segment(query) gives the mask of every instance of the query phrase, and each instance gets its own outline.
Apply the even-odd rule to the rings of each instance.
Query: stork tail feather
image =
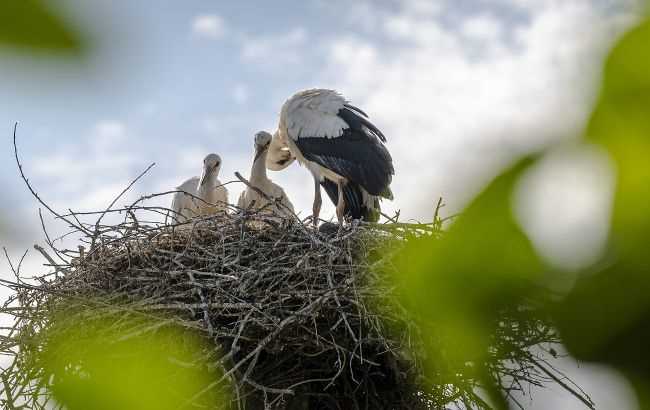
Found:
[[[367,222],[377,222],[380,217],[380,210],[379,199],[376,197],[364,192],[360,185],[349,181],[343,188],[343,193],[345,201],[345,206],[344,215],[348,218],[366,221]],[[338,188],[335,182],[325,179],[321,184],[334,204],[338,203]]]

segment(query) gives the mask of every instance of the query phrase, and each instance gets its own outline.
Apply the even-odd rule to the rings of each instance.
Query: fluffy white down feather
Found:
[[[202,215],[210,215],[227,211],[228,197],[228,192],[219,179],[215,178],[213,180],[208,182],[213,188],[207,187],[206,192],[202,193],[200,188],[198,189],[199,195],[197,195],[206,202],[199,202],[199,213]]]
[[[214,189],[210,190],[208,188],[206,197],[199,192],[199,177],[192,177],[181,184],[176,189],[184,192],[178,192],[174,194],[171,208],[174,212],[172,216],[172,220],[179,223],[185,222],[190,219],[199,215],[207,215],[225,211],[228,201],[228,194],[226,189],[222,186],[220,181],[216,178]],[[196,199],[190,195],[204,199],[201,201]],[[213,206],[208,204],[216,204]]]
[[[177,192],[173,196],[171,209],[174,211],[172,215],[172,220],[179,222],[184,222],[192,217],[197,216],[199,212],[198,201],[186,194],[184,192],[196,195],[199,181],[199,177],[193,177],[184,182],[179,186],[176,189],[183,192]]]
[[[273,205],[268,208],[269,213],[273,213],[285,215],[291,215],[294,211],[293,205],[283,189],[268,179],[261,183],[253,183],[251,184],[273,199],[281,198],[280,202],[284,206],[279,206]],[[254,201],[253,209],[259,209],[265,207],[269,204],[269,201],[254,190],[248,187],[240,194],[237,206],[240,208],[245,209],[250,208]],[[291,211],[287,212],[287,207]]]

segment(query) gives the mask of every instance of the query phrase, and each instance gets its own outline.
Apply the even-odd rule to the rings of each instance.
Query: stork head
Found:
[[[204,158],[203,172],[199,183],[199,187],[205,184],[209,176],[217,176],[219,172],[221,165],[221,158],[218,154],[211,153]]]
[[[259,132],[255,134],[255,142],[256,148],[267,148],[270,143],[272,139],[272,135],[269,133],[265,131],[259,131]]]
[[[211,153],[204,158],[204,168],[213,170],[217,170],[220,168],[221,164],[221,157],[215,153]]]
[[[295,159],[295,157],[286,143],[285,143],[280,135],[280,130],[278,129],[273,136],[269,146],[266,164],[267,169],[275,171],[281,171],[290,165]]]

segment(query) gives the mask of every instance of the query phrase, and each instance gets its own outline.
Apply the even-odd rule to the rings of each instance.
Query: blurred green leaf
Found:
[[[398,259],[399,276],[395,278],[403,292],[403,304],[422,321],[431,325],[421,327],[433,334],[436,345],[429,348],[429,372],[436,372],[435,367],[444,364],[450,367],[445,374],[466,374],[473,371],[498,408],[507,408],[505,402],[498,393],[496,382],[481,365],[495,357],[487,351],[502,319],[503,309],[515,311],[535,289],[534,283],[542,277],[543,267],[530,242],[521,230],[512,213],[511,198],[516,182],[521,174],[533,161],[527,158],[494,180],[455,221],[442,239],[426,238],[414,241]]]
[[[0,43],[17,48],[26,48],[34,50],[45,50],[64,51],[76,53],[80,52],[82,48],[82,41],[80,35],[55,13],[52,6],[56,2],[43,2],[39,0],[2,0],[0,4]]]
[[[628,33],[611,53],[606,63],[601,96],[588,128],[588,136],[598,143],[606,147],[616,162],[618,170],[618,188],[616,194],[613,228],[614,239],[626,257],[628,252],[637,253],[642,247],[644,253],[647,242],[643,243],[650,233],[650,168],[648,161],[650,150],[650,121],[648,116],[650,106],[650,21],[646,21]]]
[[[99,320],[80,321],[76,327],[50,330],[51,337],[42,356],[46,375],[45,380],[57,401],[69,410],[85,410],[89,409],[104,410],[166,410],[201,407],[218,408],[224,402],[213,387],[195,400],[191,399],[213,382],[218,375],[208,373],[200,359],[204,347],[197,338],[167,325],[129,320],[122,323],[110,321],[110,327]]]
[[[556,319],[567,347],[580,359],[611,364],[623,371],[635,384],[644,408],[650,408],[650,364],[648,349],[650,345],[650,98],[650,21],[645,21],[624,36],[608,57],[605,67],[601,94],[587,130],[588,138],[606,148],[617,165],[617,185],[612,219],[608,259],[595,271],[583,275],[563,304],[556,310]]]

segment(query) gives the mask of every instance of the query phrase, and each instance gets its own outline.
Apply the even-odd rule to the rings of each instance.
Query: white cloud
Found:
[[[502,33],[503,30],[502,23],[494,17],[489,15],[480,15],[466,19],[462,25],[461,31],[466,37],[484,42],[489,42],[498,41],[499,37]]]
[[[89,211],[101,211],[107,208],[110,203],[129,185],[130,181],[127,179],[106,181],[86,191],[81,192],[79,196],[72,203],[68,203],[68,205],[73,207],[74,210]],[[130,199],[135,199],[132,193],[124,197],[122,202],[116,205],[119,207]]]
[[[122,122],[113,120],[104,120],[106,121],[101,121],[96,124],[94,132],[98,138],[120,138],[124,136],[125,132],[125,126]]]
[[[418,15],[423,15],[434,16],[438,15],[442,12],[443,8],[443,2],[436,2],[428,0],[410,0],[405,2],[404,3],[404,12],[409,14]]]
[[[267,66],[273,66],[299,63],[302,58],[302,48],[306,43],[308,39],[307,31],[301,27],[296,27],[284,33],[278,34],[248,37],[244,39],[241,51],[242,60],[249,62],[253,62]]]
[[[126,125],[120,121],[112,120],[105,120],[97,123],[91,133],[92,142],[90,145],[92,152],[101,154],[108,151],[114,150],[126,141]]]
[[[129,136],[127,126],[121,121],[110,120],[97,122],[82,144],[69,144],[58,146],[55,150],[40,154],[31,161],[30,168],[36,178],[48,186],[48,195],[55,209],[64,210],[70,208],[78,210],[96,210],[104,208],[111,202],[109,191],[115,196],[128,185],[129,181],[134,177],[135,167],[139,164],[133,144],[128,143]]]
[[[383,40],[380,32],[375,40],[367,37],[342,36],[332,43],[328,59],[330,63],[325,78],[366,111],[387,134],[397,173],[392,184],[397,200],[384,208],[401,208],[406,216],[428,220],[437,196],[443,196],[450,204],[449,211],[457,211],[472,194],[500,168],[515,156],[553,141],[579,134],[590,111],[599,72],[599,62],[630,16],[602,13],[593,1],[549,2],[525,5],[530,13],[529,20],[509,23],[507,28],[495,18],[482,15],[471,17],[459,25],[443,24],[436,14],[413,13],[407,0],[396,15],[375,11],[382,19],[383,34],[398,45]],[[502,0],[501,4],[516,8],[518,2]]]
[[[218,39],[223,37],[226,33],[226,25],[224,20],[219,15],[213,14],[202,14],[194,17],[191,26],[193,34],[211,39]]]

